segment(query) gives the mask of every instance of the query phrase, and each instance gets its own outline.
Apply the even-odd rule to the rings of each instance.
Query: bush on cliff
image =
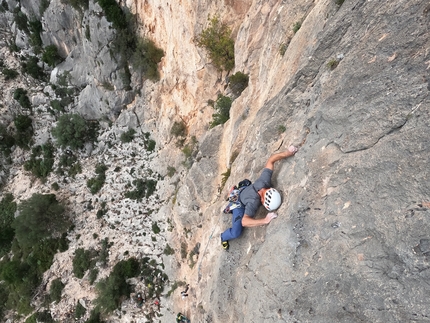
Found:
[[[214,16],[209,21],[209,26],[198,35],[195,40],[198,46],[204,48],[208,53],[209,57],[212,61],[212,64],[219,70],[231,71],[234,67],[234,41],[231,37],[231,30],[226,24],[221,22],[218,16]]]
[[[229,112],[232,104],[232,99],[226,96],[219,94],[216,102],[214,107],[216,111],[217,112],[212,115],[213,119],[210,123],[210,128],[212,128],[218,125],[223,124],[228,120],[230,116]]]
[[[52,135],[56,138],[58,145],[65,148],[69,147],[72,149],[78,149],[82,148],[86,142],[96,141],[97,131],[96,127],[78,114],[63,114],[58,120],[57,126],[52,129]]]

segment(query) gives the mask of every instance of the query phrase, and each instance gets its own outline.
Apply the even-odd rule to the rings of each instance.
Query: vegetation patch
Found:
[[[25,61],[21,63],[22,71],[22,72],[27,74],[38,80],[45,81],[46,79],[46,75],[42,67],[38,65],[39,61],[39,60],[36,56],[32,56]]]
[[[27,109],[31,111],[32,108],[31,103],[27,95],[27,91],[22,88],[17,88],[14,92],[13,96],[15,100],[17,100],[19,104],[20,104],[22,108]]]
[[[11,226],[14,230],[15,234],[9,254],[0,260],[0,279],[4,282],[0,283],[0,312],[4,309],[14,310],[19,314],[30,314],[33,310],[30,304],[38,287],[42,280],[43,273],[52,265],[53,257],[58,251],[62,252],[68,249],[65,231],[70,224],[69,220],[65,217],[64,207],[58,202],[54,194],[35,194],[29,199],[24,201],[18,206],[19,214],[13,221]],[[44,317],[44,312],[34,314],[33,318],[45,322],[51,322],[48,316]]]
[[[135,200],[140,200],[144,197],[148,198],[150,196],[155,192],[157,181],[150,179],[137,179],[132,182],[136,189],[125,193],[125,197],[128,198]]]
[[[151,133],[147,132],[143,134],[144,136],[144,143],[145,147],[148,152],[151,152],[155,150],[156,143],[155,140],[154,140],[150,138],[150,134]]]
[[[219,94],[217,100],[216,100],[214,108],[216,111],[212,116],[213,120],[210,123],[210,128],[212,128],[218,125],[223,124],[230,118],[230,110],[232,103],[232,99],[228,97],[221,94]]]
[[[327,64],[327,66],[330,70],[334,70],[338,65],[339,63],[339,61],[335,59],[331,59]]]
[[[301,22],[299,21],[295,23],[294,22],[293,28],[293,32],[296,33],[298,32],[301,27]]]
[[[24,169],[27,171],[31,171],[32,174],[38,178],[45,179],[49,175],[53,168],[54,162],[54,153],[55,149],[51,143],[47,143],[47,144],[35,146],[32,150],[32,153],[30,159],[24,163]]]
[[[248,85],[249,80],[249,76],[239,71],[234,74],[229,78],[229,82],[228,84],[231,90],[234,95],[239,96],[245,90]]]
[[[9,132],[6,127],[1,124],[0,125],[0,136],[3,140],[0,140],[0,150],[6,157],[10,156],[11,150],[11,149],[15,144],[15,139],[13,135],[9,133]]]
[[[61,299],[61,295],[63,288],[64,290],[65,285],[62,283],[60,278],[57,278],[51,282],[49,293],[51,301],[54,301],[58,303]]]
[[[66,175],[74,179],[76,175],[82,172],[82,167],[80,161],[79,161],[77,156],[71,151],[67,150],[60,156],[56,173],[61,176]]]
[[[58,120],[57,126],[52,129],[52,134],[56,139],[58,145],[64,148],[70,147],[72,149],[78,149],[82,148],[86,142],[92,142],[96,141],[97,135],[97,127],[86,120],[78,114],[63,114]]]
[[[128,62],[130,62],[134,70],[143,73],[145,77],[153,81],[159,80],[158,64],[164,55],[164,51],[157,47],[152,40],[145,38],[139,38],[136,33],[135,18],[129,13],[124,13],[118,3],[114,0],[98,0],[99,4],[105,12],[107,20],[112,23],[112,25],[116,30],[116,34],[113,43],[113,47],[115,51],[119,56],[119,66],[124,69],[123,74],[123,82],[126,89],[130,89],[130,80],[131,74],[128,67]]]
[[[84,316],[86,312],[86,308],[83,306],[82,306],[80,302],[78,302],[75,309],[74,315],[75,319],[79,319]]]
[[[48,45],[44,50],[42,56],[42,61],[46,63],[51,67],[53,67],[57,65],[63,60],[61,56],[59,55],[57,47],[54,45]]]
[[[6,81],[15,79],[19,74],[18,72],[12,69],[7,68],[3,68],[5,69],[2,69],[2,73],[4,76]]]
[[[17,209],[17,205],[12,194],[10,193],[5,193],[0,203],[0,259],[5,253],[9,252],[12,244],[12,241],[15,235],[15,232],[12,226],[14,220],[14,216]]]
[[[195,40],[198,46],[205,49],[208,53],[208,55],[211,60],[213,65],[219,70],[231,71],[234,67],[234,42],[231,36],[231,31],[227,24],[221,22],[219,16],[215,16],[209,19],[209,26],[198,35]]]
[[[76,277],[82,279],[86,271],[95,265],[95,261],[94,261],[97,255],[96,251],[94,250],[86,250],[82,248],[78,248],[75,252],[75,255],[73,259],[73,272]]]
[[[129,296],[132,291],[131,285],[127,283],[127,279],[137,276],[140,272],[140,268],[139,263],[136,258],[131,258],[125,261],[121,261],[115,265],[109,277],[102,279],[96,284],[97,296],[95,303],[98,310],[103,313],[110,313],[119,307],[121,300]]]
[[[30,116],[26,115],[19,115],[14,118],[14,123],[16,130],[16,132],[14,136],[14,144],[15,144],[21,148],[25,149],[29,149],[32,144],[33,140],[33,135],[34,133],[32,125],[32,120]]]
[[[121,134],[120,138],[121,142],[126,143],[131,142],[134,138],[134,134],[135,136],[136,132],[134,129],[130,128],[129,130]]]
[[[95,171],[97,175],[96,177],[92,178],[87,181],[87,186],[92,194],[95,194],[100,191],[105,182],[106,177],[105,174],[106,170],[108,169],[106,165],[105,165],[101,163],[96,166]]]

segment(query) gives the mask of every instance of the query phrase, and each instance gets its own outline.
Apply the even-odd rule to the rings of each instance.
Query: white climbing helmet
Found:
[[[278,209],[281,204],[281,198],[280,193],[275,189],[273,188],[269,188],[265,193],[264,198],[264,202],[263,204],[265,208],[269,211],[273,211],[277,209]]]

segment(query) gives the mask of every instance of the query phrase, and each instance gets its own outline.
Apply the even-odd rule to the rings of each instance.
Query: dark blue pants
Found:
[[[232,227],[228,229],[221,234],[221,239],[222,241],[226,241],[237,238],[241,235],[243,228],[241,221],[245,211],[245,208],[241,207],[243,208],[237,208],[232,210]]]

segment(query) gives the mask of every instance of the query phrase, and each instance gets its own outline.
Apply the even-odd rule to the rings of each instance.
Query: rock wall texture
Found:
[[[56,275],[69,275],[73,248],[91,245],[93,230],[100,230],[100,238],[109,237],[117,245],[110,258],[111,266],[127,252],[134,256],[152,255],[163,263],[171,281],[186,281],[191,287],[188,298],[182,300],[178,292],[161,300],[161,322],[172,322],[179,310],[195,322],[430,322],[430,186],[428,166],[430,157],[430,74],[430,4],[422,0],[396,1],[334,0],[237,0],[126,1],[120,3],[138,17],[141,34],[151,39],[166,52],[160,64],[161,80],[155,83],[132,77],[134,91],[125,90],[109,50],[113,32],[99,5],[90,0],[89,10],[80,13],[59,0],[52,0],[44,14],[42,39],[45,45],[55,43],[66,60],[51,71],[51,82],[56,83],[63,74],[69,75],[71,84],[81,89],[71,110],[91,119],[109,118],[115,125],[100,136],[98,146],[85,154],[84,172],[70,188],[62,192],[79,211],[77,230],[88,240],[74,244],[71,251],[58,256],[46,278],[46,283]],[[231,217],[222,213],[226,189],[244,178],[256,180],[270,154],[287,148],[291,143],[300,147],[294,157],[276,163],[273,179],[274,186],[281,191],[283,200],[276,219],[266,226],[245,229],[241,237],[231,242],[228,253],[221,248],[219,234],[231,225]],[[196,46],[193,40],[207,25],[207,18],[216,14],[231,26],[235,43],[235,70],[250,74],[249,87],[233,102],[228,123],[209,129],[213,108],[206,102],[227,91],[227,74],[219,72],[211,65],[204,50]],[[157,186],[159,199],[151,201],[151,216],[120,199],[108,204],[107,227],[96,224],[95,210],[88,217],[86,205],[108,201],[122,192],[135,167],[144,175],[147,166],[157,174],[166,175],[169,166],[179,170],[173,177],[165,176]],[[57,318],[64,318],[64,311],[72,308],[79,298],[90,308],[95,289],[69,277],[64,279],[66,294],[77,299],[52,309]],[[97,201],[81,188],[97,161],[105,161],[111,167],[108,184]],[[5,187],[19,198],[26,198],[37,189],[48,191],[53,179],[32,185],[21,168],[11,170],[10,183]],[[129,127],[139,128],[139,133],[148,131],[157,143],[157,153],[147,157],[140,142],[124,146],[116,138]],[[194,153],[184,166],[184,156],[170,131],[174,121],[186,122],[188,135],[196,138]],[[141,236],[151,221],[158,221],[165,236],[155,242]],[[144,314],[133,309],[130,315],[117,314],[111,322],[146,322]],[[39,143],[49,137],[47,129],[55,121],[45,112],[46,117],[36,132]],[[25,12],[36,11],[38,2],[21,1]],[[161,253],[167,241],[177,252],[167,257]],[[30,94],[34,103],[41,89],[34,84]],[[118,165],[128,174],[122,177],[111,170]],[[2,16],[2,30],[15,27]],[[229,168],[232,172],[223,188],[221,182]],[[2,90],[6,99],[12,101],[10,91]],[[16,159],[24,160],[24,153],[16,152]],[[102,85],[107,82],[114,86],[109,91]],[[262,208],[256,217],[263,217],[266,213]],[[180,249],[185,249],[188,257],[182,257]],[[84,36],[88,27],[91,38]]]
[[[184,223],[194,222],[196,238],[202,245],[198,266],[191,272],[196,298],[187,301],[188,312],[195,322],[429,322],[429,267],[428,248],[429,184],[427,167],[430,149],[428,142],[429,92],[429,5],[421,1],[405,2],[346,1],[340,8],[328,1],[297,3],[285,1],[260,2],[254,1],[238,29],[236,44],[236,69],[250,73],[250,86],[233,105],[232,118],[224,127],[212,130],[199,145],[209,149],[188,173],[188,185],[181,188],[178,195],[189,201],[187,207],[175,208]],[[246,177],[255,180],[271,153],[287,147],[291,143],[302,145],[295,157],[277,164],[274,176],[274,185],[283,192],[283,204],[279,210],[279,217],[266,227],[247,229],[241,238],[231,242],[229,253],[220,249],[219,233],[230,226],[230,216],[219,214],[225,202],[212,199],[217,194],[212,169],[217,168],[214,159],[222,158],[217,174],[227,169],[229,158],[234,151],[240,151],[232,166],[227,187]],[[279,45],[292,37],[284,56],[279,55]],[[303,24],[298,32],[292,36],[291,27],[299,19]],[[217,152],[218,136],[222,134],[221,151]],[[287,127],[284,133],[278,134],[279,125]],[[328,68],[334,60],[339,64],[335,69]],[[203,213],[194,211],[196,202]]]

